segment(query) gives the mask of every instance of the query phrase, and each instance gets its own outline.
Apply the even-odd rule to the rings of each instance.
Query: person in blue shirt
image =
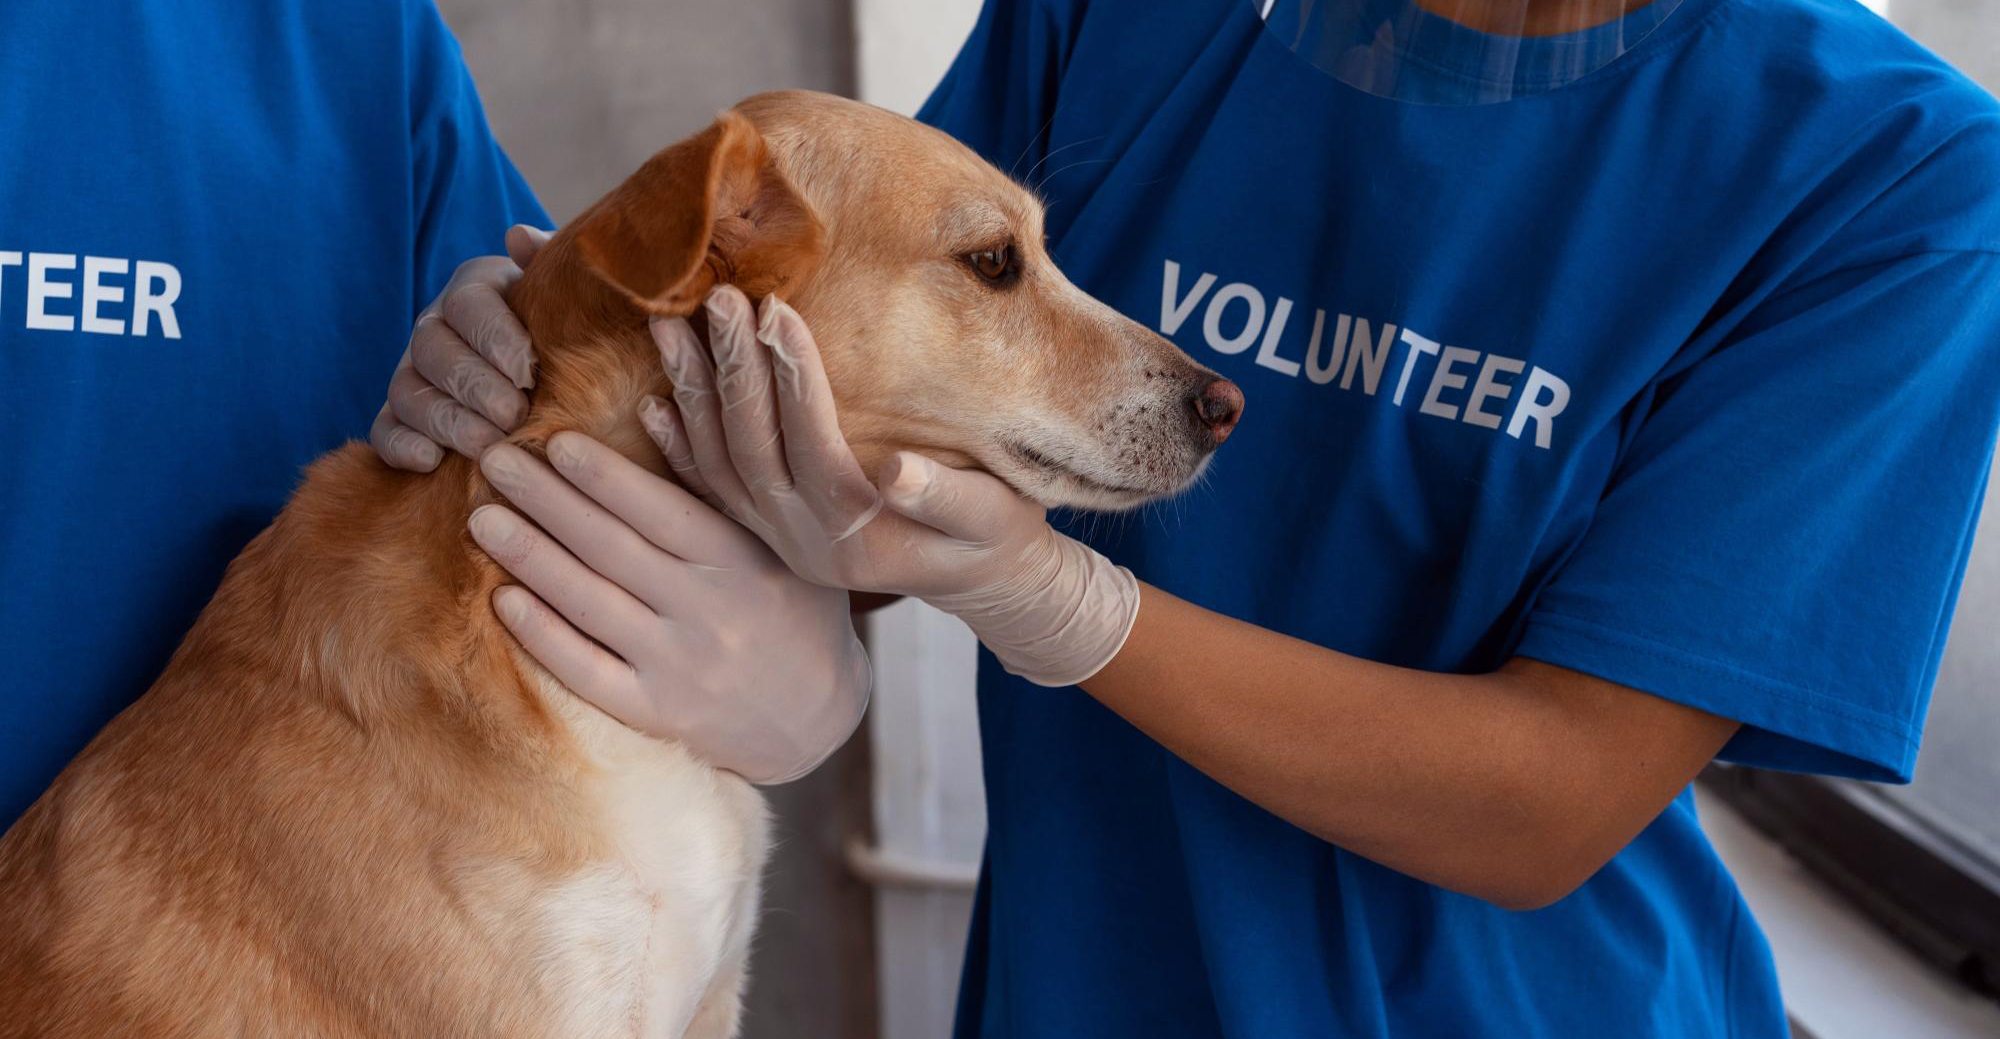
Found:
[[[991,829],[964,974],[960,1036],[1784,1036],[1785,1021],[1769,948],[1695,819],[1688,783],[1709,759],[1894,782],[1908,780],[2000,422],[2000,104],[1849,0],[1655,0],[1655,4],[1249,0],[992,0],[923,116],[1003,168],[1035,173],[1055,257],[1078,285],[1156,328],[1242,386],[1251,404],[1205,485],[1173,510],[1068,534],[990,477],[899,456],[868,486],[839,438],[809,333],[773,303],[760,326],[734,289],[712,296],[707,350],[671,321],[655,329],[681,393],[646,416],[674,470],[818,582],[924,597],[964,618],[986,644],[979,699]],[[570,467],[513,474],[564,547],[529,529],[501,561],[543,560],[522,582],[556,608],[503,610],[503,620],[576,691],[629,718],[642,627],[592,642],[592,616],[658,561],[604,551],[650,517],[617,515],[637,495]],[[676,732],[672,718],[715,714],[712,690],[640,681],[659,730],[719,759],[760,734]],[[784,648],[791,632],[765,623],[743,641]],[[383,450],[418,468],[421,435]]]
[[[0,471],[0,646],[9,662],[0,687],[0,830],[10,825],[102,724],[148,687],[215,588],[224,566],[281,506],[305,462],[365,429],[414,316],[464,260],[490,250],[509,223],[547,223],[536,200],[492,137],[455,43],[428,0],[372,0],[338,5],[231,0],[10,4],[0,14],[0,75],[17,103],[0,108],[0,133],[13,154],[0,183],[0,435],[9,459]]]
[[[9,827],[101,726],[151,684],[217,585],[225,565],[277,512],[307,461],[368,428],[384,376],[395,366],[396,406],[376,416],[375,440],[435,466],[441,441],[473,451],[525,413],[531,376],[526,337],[498,296],[518,271],[506,258],[478,259],[510,224],[546,225],[546,215],[491,135],[457,46],[429,0],[365,0],[336,4],[276,0],[69,0],[0,9],[0,75],[17,103],[0,107],[0,133],[14,153],[0,184],[0,433],[9,457],[0,474],[0,646],[9,664],[0,685],[0,832]],[[783,599],[800,581],[752,575],[732,579]],[[517,225],[508,244],[524,256],[535,236]],[[427,384],[431,378],[474,404],[464,407]],[[412,340],[400,366],[393,348]]]
[[[1242,386],[1251,406],[1203,488],[1164,517],[1096,524],[1086,544],[990,479],[902,457],[880,474],[880,515],[856,532],[789,521],[860,501],[806,330],[780,320],[758,339],[739,293],[718,291],[712,361],[669,323],[659,333],[679,383],[770,368],[772,379],[714,381],[733,409],[693,394],[654,406],[648,422],[677,470],[819,581],[928,594],[999,650],[982,661],[980,714],[992,828],[962,989],[960,1036],[1785,1035],[1769,948],[1695,820],[1687,783],[1709,758],[1889,781],[1908,780],[2000,420],[2000,108],[1964,78],[1847,0],[1661,0],[1630,10],[1612,2],[1410,8],[1391,0],[993,0],[923,117],[1039,185],[1055,258],[1082,288],[1146,322]],[[267,518],[299,463],[366,419],[373,380],[347,352],[393,339],[477,236],[534,213],[479,123],[455,56],[427,7],[60,5],[8,13],[7,82],[50,85],[55,99],[5,116],[25,155],[4,179],[0,295],[8,371],[4,634],[15,654],[4,704],[7,795],[19,801],[154,671],[228,555]],[[526,355],[462,342],[428,321],[396,378],[375,444],[406,469],[487,446],[515,420]],[[546,608],[503,616],[582,696],[630,708],[564,652],[638,658],[638,646],[590,642]],[[638,686],[665,731],[722,760],[769,733],[671,731],[675,717],[714,717],[716,691],[675,680]],[[533,591],[579,615],[647,574],[570,542],[602,564],[523,575]],[[785,645],[793,630],[749,616],[746,645]],[[616,533],[616,510],[588,510],[559,529]],[[493,299],[497,265],[455,297]],[[785,438],[743,426],[777,408]],[[300,243],[343,251],[300,265]]]

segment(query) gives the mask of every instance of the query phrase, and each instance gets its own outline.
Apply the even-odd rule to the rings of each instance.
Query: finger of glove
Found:
[[[550,439],[548,452],[551,463],[575,492],[598,504],[627,531],[642,539],[653,553],[673,556],[676,566],[683,560],[710,567],[735,567],[768,559],[768,550],[745,528],[675,484],[652,473],[595,440],[576,432],[563,432]],[[671,615],[676,604],[647,598],[661,614]],[[604,573],[604,569],[586,556],[585,561]],[[568,543],[568,537],[551,527],[558,538]]]
[[[520,277],[520,270],[509,263],[504,270],[493,263],[490,273],[483,267],[476,279],[449,287],[441,298],[439,310],[448,326],[474,351],[507,378],[520,391],[534,386],[534,352],[527,331],[501,294]]]
[[[486,505],[474,511],[468,524],[475,542],[519,581],[581,631],[625,658],[642,649],[659,627],[658,617],[630,593],[587,567],[546,534],[538,530],[503,505]]]
[[[426,473],[433,471],[442,461],[443,450],[433,441],[397,420],[386,402],[378,413],[370,429],[369,442],[378,455],[385,462],[393,467],[413,472]]]
[[[717,511],[726,513],[726,506],[704,480],[694,456],[677,407],[673,402],[657,396],[648,395],[642,399],[639,410],[641,424],[665,459],[678,484]]]
[[[897,452],[883,467],[878,477],[883,495],[892,509],[953,538],[976,545],[992,543],[1005,535],[1025,510],[1039,511],[1039,507],[1023,500],[1001,481],[986,474],[949,468],[913,452]]]
[[[495,590],[492,601],[495,613],[528,653],[565,687],[627,724],[639,728],[652,717],[632,667],[583,635],[535,595],[519,586],[506,585]]]
[[[412,366],[433,386],[442,390],[458,402],[475,410],[503,431],[512,431],[525,419],[529,403],[525,394],[488,360],[468,346],[446,322],[433,316],[420,317],[409,347]]]
[[[650,325],[666,371],[673,383],[672,395],[698,475],[732,517],[744,522],[757,517],[755,503],[729,455],[715,387],[715,374],[709,358],[685,320],[673,318],[653,321]]]
[[[779,427],[769,351],[756,337],[756,319],[748,299],[736,287],[724,285],[713,291],[705,302],[710,345],[716,364],[717,389],[728,453],[749,492],[767,512],[776,513],[771,499],[776,495],[789,495],[792,488]]]
[[[431,384],[412,367],[400,367],[392,377],[388,394],[389,405],[396,419],[441,446],[447,446],[461,455],[475,459],[488,447],[504,439],[504,433],[478,413],[460,404]]]
[[[685,563],[671,556],[554,469],[514,445],[502,443],[489,450],[480,460],[481,470],[510,501],[587,567],[643,602],[656,614],[664,613],[663,603],[674,584],[674,571],[685,568]],[[579,434],[570,434],[576,440],[588,440]]]
[[[838,425],[832,392],[816,344],[798,313],[776,296],[767,297],[756,335],[768,348],[779,400],[778,406],[788,471],[802,498],[834,541],[842,540],[872,520],[881,509],[881,497],[863,470]]]
[[[516,265],[525,269],[530,261],[553,236],[552,231],[537,228],[527,224],[516,224],[509,229],[505,237],[505,248],[508,256]]]

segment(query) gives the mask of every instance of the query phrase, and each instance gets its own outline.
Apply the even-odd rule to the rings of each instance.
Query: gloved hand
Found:
[[[550,237],[548,232],[517,224],[506,234],[507,257],[478,257],[461,264],[441,294],[419,315],[408,344],[389,385],[388,400],[375,419],[368,439],[379,456],[392,467],[429,473],[442,461],[444,445],[472,459],[517,427],[528,413],[527,390],[533,387],[534,356],[528,335],[505,301],[502,294],[518,280],[526,263]]]
[[[961,618],[1010,672],[1045,686],[1071,685],[1087,679],[1117,655],[1136,617],[1140,592],[1132,573],[1048,525],[1043,510],[988,474],[950,469],[914,453],[900,452],[882,467],[876,484],[868,480],[836,424],[832,397],[816,346],[797,312],[769,297],[759,320],[741,292],[725,285],[706,300],[711,360],[684,319],[655,319],[651,328],[674,386],[674,400],[648,399],[640,415],[683,484],[715,503],[769,544],[798,573],[820,584],[857,590],[912,595]]]
[[[474,512],[469,525],[478,544],[527,587],[500,587],[493,598],[496,612],[522,645],[564,685],[636,730],[681,741],[707,762],[761,784],[786,782],[811,771],[854,733],[873,684],[869,662],[853,627],[846,592],[804,581],[745,529],[687,493],[581,433],[565,432],[550,439],[547,452],[555,470],[510,443],[492,448],[481,459],[489,481],[549,533],[545,534],[502,505],[487,505]]]

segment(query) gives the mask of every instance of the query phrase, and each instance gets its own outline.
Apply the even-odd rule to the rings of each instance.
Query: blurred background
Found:
[[[1704,820],[1771,936],[1797,1032],[1824,1039],[2000,1036],[2000,703],[2000,501],[1990,500],[1930,719],[1916,785],[1888,790],[1717,767],[1702,785]],[[810,779],[771,792],[780,828],[754,966],[745,1038],[936,1039],[949,1034],[964,934],[985,830],[971,685],[973,642],[954,621],[906,603],[869,619],[879,684],[866,733]],[[460,39],[498,135],[557,221],[569,219],[661,147],[691,133],[743,95],[797,86],[846,94],[908,114],[922,102],[971,28],[979,0],[437,0]],[[1889,0],[1867,4],[1987,86],[2000,89],[2000,0]]]

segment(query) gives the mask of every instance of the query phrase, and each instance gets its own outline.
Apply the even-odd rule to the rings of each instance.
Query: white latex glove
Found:
[[[549,232],[518,224],[506,234],[507,257],[478,257],[460,265],[440,295],[419,315],[408,344],[389,385],[388,400],[375,419],[368,439],[379,456],[392,467],[430,473],[442,460],[444,446],[473,459],[522,423],[529,406],[525,391],[533,387],[534,357],[528,334],[504,301],[504,292],[518,280],[526,263],[550,237]]]
[[[582,434],[566,431],[549,440],[550,467],[511,443],[494,447],[482,457],[482,471],[540,530],[504,506],[488,505],[473,512],[469,525],[476,542],[527,587],[505,586],[494,593],[494,609],[522,645],[565,686],[636,730],[681,741],[703,760],[761,784],[786,782],[811,771],[853,734],[867,705],[872,679],[868,659],[854,630],[846,592],[803,581],[748,531],[683,490]]]
[[[684,319],[655,319],[651,328],[674,386],[674,400],[648,399],[640,415],[680,480],[753,530],[798,573],[822,585],[913,596],[961,618],[1010,672],[1045,686],[1075,685],[1100,670],[1122,647],[1138,611],[1139,586],[1130,572],[1048,525],[1042,509],[985,473],[954,470],[911,452],[894,455],[870,484],[836,423],[833,399],[816,346],[798,313],[772,296],[758,320],[744,294],[725,285],[706,300],[711,358]]]

